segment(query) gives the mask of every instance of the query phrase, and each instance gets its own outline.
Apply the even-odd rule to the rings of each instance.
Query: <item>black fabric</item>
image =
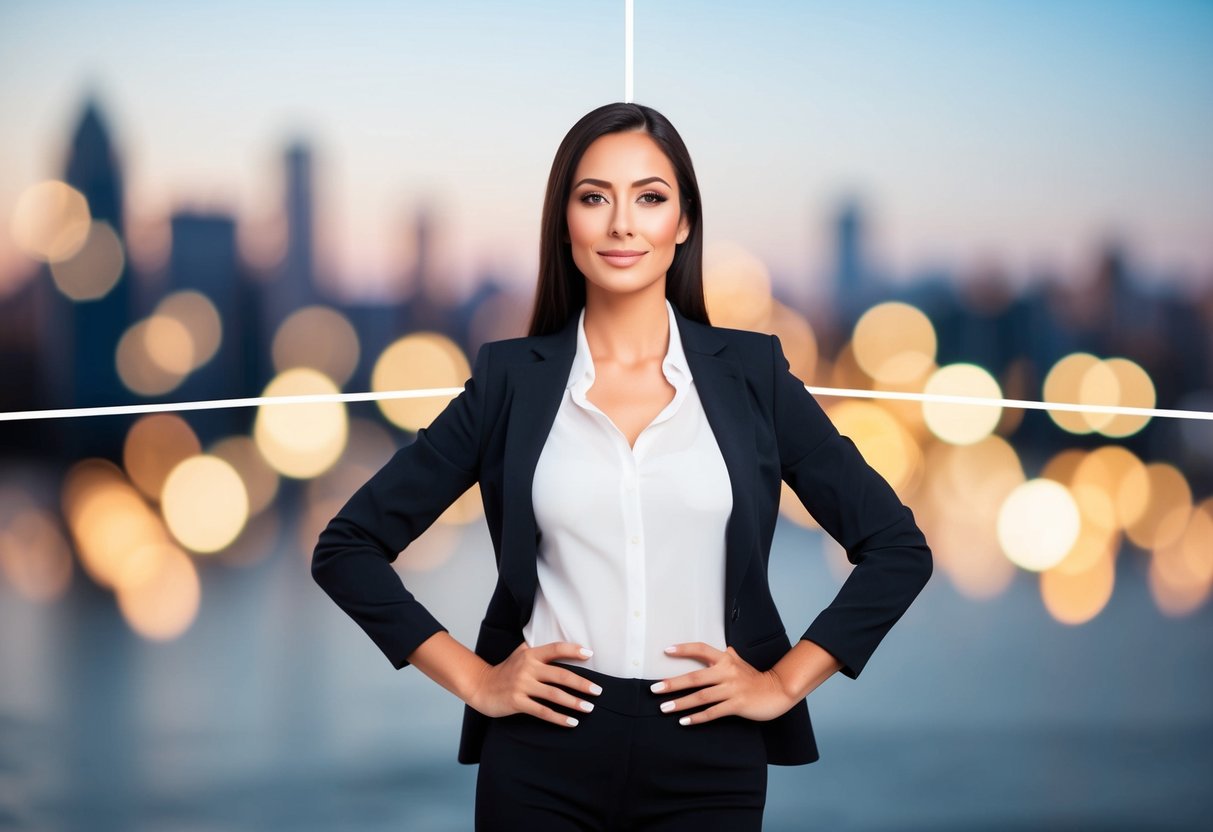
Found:
[[[857,677],[876,648],[925,585],[932,572],[932,554],[910,511],[848,438],[840,434],[791,368],[777,337],[689,321],[675,308],[679,332],[698,393],[729,472],[734,505],[726,529],[725,605],[721,612],[727,644],[758,670],[768,670],[791,649],[794,637],[813,641],[840,660],[844,676]],[[564,395],[576,345],[576,317],[559,333],[489,342],[479,350],[463,392],[355,492],[319,536],[312,558],[312,577],[371,638],[395,668],[404,668],[413,649],[444,627],[404,585],[392,562],[461,495],[478,482],[499,576],[477,634],[474,652],[492,665],[501,662],[520,641],[533,607],[537,583],[538,530],[531,501],[534,470]],[[784,626],[768,582],[768,563],[784,482],[829,534],[841,543],[855,566],[829,606],[804,630]],[[819,757],[806,699],[781,716],[761,724],[769,764],[809,764]],[[457,760],[476,764],[489,718],[465,706]],[[478,608],[486,601],[469,593],[465,602]]]
[[[475,825],[476,832],[549,832],[613,832],[617,830],[648,830],[661,832],[757,832],[761,829],[767,784],[766,750],[759,723],[733,715],[683,727],[677,719],[707,706],[665,714],[658,705],[692,691],[655,694],[648,688],[656,679],[622,679],[580,667],[562,665],[602,685],[603,694],[583,697],[596,704],[590,714],[551,703],[556,710],[579,719],[577,727],[558,726],[525,713],[490,719],[483,745],[476,788]]]

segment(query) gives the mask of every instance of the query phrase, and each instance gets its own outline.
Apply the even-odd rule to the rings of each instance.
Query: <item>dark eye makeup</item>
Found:
[[[594,205],[605,204],[605,197],[599,192],[592,191],[584,194],[578,200],[585,204]],[[649,191],[640,195],[639,199],[644,200],[646,204],[654,205],[664,203],[668,198],[661,194],[653,191]],[[591,201],[590,197],[600,197],[604,201]]]

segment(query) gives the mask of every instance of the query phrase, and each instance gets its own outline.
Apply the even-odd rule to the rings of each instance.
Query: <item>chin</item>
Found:
[[[642,275],[632,275],[623,273],[604,277],[596,275],[587,278],[587,282],[594,285],[597,290],[613,294],[630,294],[643,290],[659,280],[661,276]]]

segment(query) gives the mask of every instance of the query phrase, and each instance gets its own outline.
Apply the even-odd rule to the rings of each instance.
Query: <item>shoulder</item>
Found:
[[[684,335],[684,340],[690,340],[703,351],[717,354],[721,357],[740,362],[748,373],[770,372],[773,357],[778,349],[776,337],[765,332],[705,324],[687,320],[685,326],[689,329]]]
[[[556,335],[551,335],[512,337],[485,342],[481,348],[487,357],[491,357],[491,363],[499,367],[514,363],[534,361],[537,350],[541,353],[546,352],[548,347],[556,344]]]

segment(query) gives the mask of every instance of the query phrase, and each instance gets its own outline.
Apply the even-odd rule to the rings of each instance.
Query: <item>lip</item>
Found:
[[[607,262],[613,266],[621,268],[625,268],[630,266],[639,261],[647,252],[628,250],[609,250],[597,252]]]

